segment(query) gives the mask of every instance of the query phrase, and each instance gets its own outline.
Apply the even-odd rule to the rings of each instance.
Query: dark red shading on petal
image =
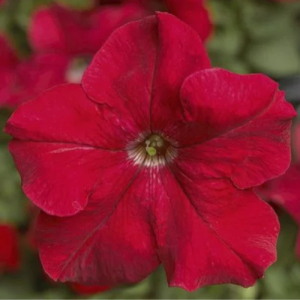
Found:
[[[148,188],[147,174],[136,174],[130,177],[121,172],[115,172],[115,179],[118,184],[110,184],[109,188],[98,188],[97,192],[90,197],[89,202],[85,209],[75,216],[67,218],[50,217],[44,213],[40,214],[37,226],[37,235],[41,260],[45,271],[54,280],[79,282],[83,284],[96,285],[115,285],[140,281],[153,271],[159,264],[155,248],[155,240],[149,222],[149,217],[146,208],[148,204],[146,195]],[[111,178],[107,178],[105,171],[102,181],[110,182]],[[117,188],[118,194],[112,193]]]
[[[209,13],[205,6],[205,0],[165,0],[169,11],[170,12],[189,25],[195,30],[197,31],[203,41],[207,40],[211,33],[213,28]]]
[[[262,277],[265,269],[276,260],[276,240],[278,235],[279,227],[276,215],[269,205],[258,199],[252,191],[239,191],[227,180],[220,179],[216,180],[207,180],[201,177],[201,171],[190,165],[189,169],[184,171],[173,165],[172,171],[163,168],[158,176],[157,183],[161,182],[161,190],[156,193],[161,196],[153,204],[154,229],[159,250],[159,254],[167,274],[169,285],[181,287],[190,291],[206,285],[225,283],[234,283],[247,287],[253,285],[258,278]]]
[[[108,290],[112,288],[108,286],[90,286],[84,285],[77,283],[72,283],[71,286],[74,291],[78,294],[83,295],[91,295],[100,293]]]
[[[0,224],[0,273],[3,271],[15,271],[19,268],[20,262],[20,258],[18,240],[18,234],[16,230],[13,226],[6,224]]]
[[[173,124],[182,119],[182,113],[180,99],[180,89],[187,76],[199,70],[211,67],[210,63],[201,40],[194,30],[173,16],[168,14],[158,13],[157,17],[159,41],[156,53],[156,66],[151,89],[152,93],[151,111],[152,131],[159,131],[163,130],[167,136],[172,136],[176,130]]]
[[[144,17],[147,13],[141,5],[131,3],[115,6],[109,6],[85,12],[81,12],[69,9],[56,5],[49,8],[44,8],[39,10],[33,15],[30,30],[30,38],[33,48],[37,51],[57,51],[72,55],[94,54],[103,44],[113,30],[126,23]],[[47,35],[45,35],[45,29],[47,29]]]
[[[149,130],[150,124],[149,114],[150,96],[154,70],[155,53],[157,41],[156,32],[156,20],[153,16],[138,22],[132,23],[120,28],[114,32],[101,49],[95,56],[93,61],[87,69],[82,80],[83,87],[86,92],[95,102],[105,104],[113,109],[120,115],[139,128],[139,134],[137,131],[137,136],[145,131]]]
[[[278,91],[277,84],[263,75],[237,75],[221,69],[203,70],[189,77],[183,85],[181,93],[182,101],[186,118],[193,130],[177,132],[184,146],[178,150],[178,157],[186,159],[187,164],[195,164],[206,176],[215,178],[226,177],[232,180],[235,185],[240,188],[246,188],[259,185],[268,180],[283,174],[290,164],[290,136],[291,120],[296,114],[292,106],[285,101],[283,92]]]
[[[158,13],[156,17],[150,17],[134,23],[129,24],[115,31],[97,54],[83,77],[83,86],[86,92],[95,102],[104,103],[116,109],[129,119],[134,118],[139,128],[145,131],[152,127],[153,131],[159,131],[182,117],[179,96],[180,88],[185,78],[192,73],[198,70],[209,67],[210,63],[200,39],[196,32],[172,15],[164,13]],[[150,115],[152,120],[150,125]]]

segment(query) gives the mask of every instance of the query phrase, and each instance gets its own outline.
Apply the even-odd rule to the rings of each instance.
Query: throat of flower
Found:
[[[133,143],[133,147],[128,147],[130,148],[129,153],[129,157],[134,160],[135,163],[149,167],[160,166],[164,165],[168,162],[172,161],[176,155],[176,149],[172,145],[172,143],[158,134],[150,134],[145,138],[139,139]]]

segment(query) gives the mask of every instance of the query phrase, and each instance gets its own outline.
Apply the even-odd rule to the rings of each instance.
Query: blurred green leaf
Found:
[[[240,9],[241,17],[243,21],[243,26],[247,34],[252,41],[263,40],[267,40],[284,35],[288,32],[289,33],[296,28],[295,20],[289,10],[283,5],[276,5],[270,1],[249,1],[249,0],[240,5]]]
[[[296,74],[300,72],[300,57],[299,53],[298,44],[293,35],[285,35],[281,37],[273,40],[266,40],[256,43],[250,44],[246,51],[245,57],[248,63],[256,70],[267,74],[274,77],[281,77],[288,76],[292,74]]]
[[[18,173],[15,168],[11,156],[8,152],[7,145],[1,145],[0,148],[0,188],[0,221],[8,222],[13,223],[18,225],[22,224],[26,221],[28,217],[28,213],[26,208],[27,202],[21,191],[20,183],[20,179]]]
[[[78,10],[88,10],[94,7],[94,5],[95,1],[93,0],[60,0],[56,0],[57,3],[61,5],[62,5]]]

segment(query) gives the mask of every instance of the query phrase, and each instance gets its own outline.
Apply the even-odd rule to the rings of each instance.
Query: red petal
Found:
[[[257,190],[259,195],[263,194],[263,196],[267,201],[271,201],[279,205],[285,209],[293,218],[300,226],[300,191],[299,187],[300,179],[300,163],[291,165],[287,172],[283,175],[273,180],[268,182],[262,187]]]
[[[113,286],[119,284],[136,282],[143,279],[157,267],[159,263],[155,249],[155,242],[149,222],[149,217],[146,207],[149,203],[145,197],[148,176],[142,174],[129,177],[121,172],[115,172],[115,179],[118,184],[111,183],[111,178],[106,176],[106,171],[103,175],[103,181],[110,183],[108,187],[99,188],[97,193],[92,195],[85,210],[75,216],[67,218],[52,217],[42,213],[39,218],[37,228],[38,232],[37,236],[42,264],[47,274],[55,280],[79,282],[83,284],[94,285],[108,285]],[[112,194],[112,190],[117,190],[118,194]]]
[[[120,116],[116,116],[108,107],[96,105],[87,98],[80,85],[71,84],[58,86],[42,94],[37,98],[22,105],[12,116],[9,120],[5,129],[7,133],[18,139],[28,141],[47,142],[68,144],[70,143],[82,147],[104,148],[108,150],[123,150],[138,134],[136,128],[126,126],[125,120]]]
[[[173,165],[173,171],[162,170],[157,182],[161,181],[164,189],[158,192],[159,197],[153,206],[154,229],[159,249],[159,255],[165,267],[170,285],[184,288],[191,291],[208,284],[233,283],[247,287],[253,285],[258,278],[262,277],[265,269],[276,260],[276,240],[278,235],[279,227],[276,215],[268,205],[257,198],[252,191],[240,191],[235,189],[230,182],[222,179],[216,180],[206,180],[201,177],[201,170],[194,171],[193,166],[185,173]]]
[[[71,286],[73,290],[77,293],[81,295],[91,295],[100,293],[106,291],[110,289],[110,287],[106,286],[89,286],[83,285],[76,283],[72,283]]]
[[[153,131],[160,130],[166,126],[174,123],[174,121],[182,118],[179,96],[181,84],[187,76],[196,71],[210,66],[208,59],[201,41],[196,32],[182,22],[171,15],[159,12],[156,17],[150,17],[137,22],[131,23],[115,31],[97,54],[83,77],[83,86],[88,95],[96,102],[106,104],[113,107],[129,120],[134,119],[141,131],[150,130],[150,115],[152,115]]]
[[[212,31],[212,22],[211,22],[208,10],[205,7],[205,0],[184,0],[186,1],[178,0],[165,0],[166,3],[170,12],[192,27],[194,29],[197,31],[203,41],[205,41],[210,35]]]
[[[14,271],[18,269],[20,264],[20,260],[18,240],[18,234],[15,228],[9,225],[4,224],[0,224],[0,271],[4,270],[5,271]]]
[[[99,107],[85,97],[80,85],[63,85],[55,88],[45,93],[38,98],[21,106],[10,118],[5,130],[16,139],[11,142],[10,149],[13,155],[18,169],[21,174],[24,192],[34,203],[49,214],[61,216],[71,215],[76,213],[84,208],[92,191],[101,187],[101,172],[107,171],[112,177],[109,182],[107,178],[107,185],[117,183],[113,172],[122,172],[125,177],[127,168],[129,173],[135,170],[128,159],[127,151],[101,147],[119,147],[123,148],[127,145],[125,137],[130,134],[130,130],[120,125],[120,120],[109,120],[114,117],[111,112],[106,113],[106,107]]]
[[[36,51],[44,52],[51,51],[56,51],[66,53],[68,45],[65,39],[72,31],[74,27],[68,28],[67,32],[65,28],[61,27],[61,22],[69,22],[69,15],[65,9],[56,6],[51,8],[45,8],[37,10],[32,17],[30,26],[29,31],[29,37],[31,44],[32,48]],[[48,32],[45,35],[45,29]],[[61,14],[58,13],[61,12]]]
[[[226,177],[232,180],[237,187],[246,188],[259,185],[268,180],[278,176],[285,172],[290,163],[290,135],[291,119],[296,115],[293,107],[285,101],[283,93],[277,90],[277,86],[273,81],[262,75],[236,75],[224,70],[206,70],[188,78],[183,86],[182,93],[182,99],[186,117],[190,125],[190,133],[187,129],[177,133],[185,147],[178,150],[178,157],[186,159],[188,164],[195,163],[201,169],[206,176],[215,178]],[[196,143],[191,147],[187,147],[187,143]]]
[[[74,144],[49,142],[30,142],[13,140],[10,144],[10,150],[14,158],[17,168],[21,175],[22,181],[22,187],[26,195],[30,198],[33,203],[46,212],[52,215],[63,216],[67,216],[75,214],[83,209],[87,203],[91,193],[96,189],[101,189],[112,184],[119,184],[114,175],[116,172],[120,172],[125,176],[130,174],[136,170],[128,161],[127,152],[117,152],[106,151],[86,146],[86,147]],[[109,182],[103,182],[102,175],[106,171],[106,181],[110,175]]]
[[[65,74],[69,60],[65,56],[57,54],[41,54],[32,56],[29,60],[21,62],[17,67],[11,70],[9,79],[6,82],[6,92],[2,99],[2,104],[8,107],[14,108],[23,102],[35,97],[43,91],[52,87],[55,85],[60,84],[65,82]]]
[[[124,5],[114,6],[108,6],[104,8],[94,10],[87,12],[79,12],[55,5],[50,8],[38,10],[33,17],[30,28],[30,39],[33,46],[37,51],[58,51],[72,55],[78,55],[93,54],[98,51],[111,32],[120,26],[128,22],[144,17],[147,12],[139,5],[129,3]],[[45,35],[45,28],[47,31],[47,35]]]
[[[19,61],[15,52],[10,45],[8,41],[4,36],[0,34],[0,108],[3,106],[8,106],[7,100],[10,96],[11,92],[11,83],[14,81],[15,77],[15,70],[19,62]]]
[[[1,69],[5,68],[9,68],[7,69],[13,68],[18,64],[19,60],[16,53],[13,49],[9,43],[8,39],[5,37],[0,33],[0,65]]]

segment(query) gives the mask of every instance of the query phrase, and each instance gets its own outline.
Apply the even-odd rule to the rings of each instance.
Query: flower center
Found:
[[[145,140],[145,147],[146,151],[149,156],[162,155],[166,150],[166,143],[163,138],[158,135],[154,134],[155,135],[151,135],[148,139]]]
[[[162,137],[161,135],[153,133],[145,137],[145,136],[139,139],[135,142],[133,144],[129,149],[129,157],[135,161],[135,163],[149,167],[165,165],[165,164],[171,162],[175,158],[177,153],[175,148],[170,141]]]

